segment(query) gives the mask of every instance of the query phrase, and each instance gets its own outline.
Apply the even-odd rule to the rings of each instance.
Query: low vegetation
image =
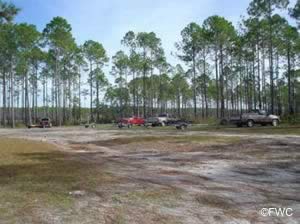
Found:
[[[167,135],[163,135],[161,136],[146,136],[140,137],[138,136],[132,137],[116,138],[108,140],[101,141],[97,141],[96,143],[97,145],[106,146],[114,146],[130,144],[137,143],[152,143],[150,142],[156,143],[160,142],[181,143],[195,143],[210,144],[227,143],[231,143],[238,142],[240,138],[238,137],[217,136],[197,136],[193,135],[187,136],[177,136]]]
[[[224,133],[225,132],[229,134],[231,133],[234,134],[266,134],[270,135],[274,134],[283,135],[300,135],[300,126],[298,125],[287,125],[283,124],[278,127],[274,127],[270,126],[262,127],[259,125],[256,126],[251,128],[245,127],[239,128],[232,126],[223,126],[219,125],[209,126],[210,125],[204,126],[197,126],[197,125],[191,128],[192,131],[201,131],[216,132],[220,132]]]
[[[189,131],[210,132],[216,132],[232,134],[266,134],[273,135],[271,134],[286,135],[300,135],[300,125],[292,125],[285,123],[277,127],[256,125],[251,128],[246,127],[226,126],[214,124],[195,124],[187,128]],[[127,135],[135,135],[140,132],[159,133],[177,133],[182,131],[176,129],[172,126],[149,128],[134,126],[129,129],[124,127],[121,131]],[[116,125],[110,124],[106,124],[104,125],[96,125],[96,129],[101,130],[119,130]]]
[[[98,186],[114,182],[116,180],[109,173],[104,171],[104,169],[98,170],[91,164],[86,164],[77,160],[76,157],[71,157],[61,152],[57,151],[53,145],[33,141],[10,139],[0,139],[1,143],[0,150],[0,220],[10,223],[18,223],[20,218],[25,221],[31,222],[32,217],[37,217],[39,212],[46,209],[52,209],[64,211],[72,207],[74,200],[74,192],[78,191],[83,192],[92,192]],[[34,220],[38,223],[40,220]]]
[[[204,132],[171,130],[164,126],[159,132],[137,128],[142,132],[111,130],[88,130],[84,128],[68,128],[41,130],[3,130],[3,134],[19,137],[16,139],[0,138],[0,223],[61,223],[150,224],[163,223],[167,224],[192,223],[225,223],[230,221],[264,223],[264,217],[258,215],[258,205],[264,207],[283,205],[296,209],[299,201],[295,194],[298,190],[299,136],[254,136],[249,139],[250,133],[245,137],[221,133],[224,129],[241,130],[256,130],[247,128],[219,128],[220,132]],[[295,221],[297,217],[279,217],[278,222],[285,223]],[[44,142],[44,135],[47,135],[47,141],[55,142],[57,146]],[[43,141],[22,140],[21,137],[28,139],[43,139]]]

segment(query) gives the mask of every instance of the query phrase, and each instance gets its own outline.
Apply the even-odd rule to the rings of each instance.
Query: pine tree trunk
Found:
[[[216,113],[218,119],[219,117],[219,82],[218,67],[218,52],[216,47],[215,52],[215,69],[216,85],[216,99],[217,109]]]
[[[79,99],[78,99],[79,101],[78,110],[79,116],[78,116],[80,123],[81,121],[81,76],[80,71],[79,69],[78,76],[79,74],[78,78],[79,82],[78,80],[78,95]]]
[[[269,3],[268,7],[269,7],[269,27],[269,60],[270,78],[270,88],[271,106],[271,112],[273,115],[274,111],[274,90],[273,65],[273,33],[272,22],[272,18],[271,11],[272,13],[271,5],[271,1],[269,0],[268,3]]]
[[[27,112],[26,113],[26,119],[27,125],[31,126],[32,125],[31,112],[29,100],[29,95],[28,86],[29,88],[28,79],[28,71],[26,72],[25,81],[25,101],[26,99],[25,107]]]
[[[96,104],[97,110],[97,123],[100,123],[100,113],[99,108],[100,110],[99,106],[100,102],[99,101],[99,81],[97,78],[96,83],[96,98],[97,96],[96,101],[97,106]]]
[[[224,76],[223,59],[223,46],[220,46],[220,64],[221,68],[219,69],[221,69],[220,80],[220,88],[221,104],[221,118],[224,118],[225,114],[225,109],[224,92]]]
[[[194,111],[194,118],[197,119],[197,97],[196,93],[197,95],[196,86],[196,69],[195,54],[195,50],[193,49],[192,61],[193,65],[192,63],[193,69],[192,67],[193,71],[193,95]]]
[[[291,79],[291,61],[290,48],[290,44],[287,49],[287,56],[288,70],[287,74],[288,78],[288,107],[289,115],[293,115],[294,113],[293,105],[292,100],[292,96]]]
[[[90,122],[93,122],[94,121],[93,116],[93,107],[92,109],[93,103],[93,91],[92,93],[93,89],[93,78],[92,71],[93,73],[92,67],[92,63],[90,60]]]
[[[207,119],[208,115],[208,108],[207,93],[207,87],[206,72],[206,58],[204,55],[203,60],[203,66],[204,74],[204,78],[203,83],[204,81],[204,87],[203,89],[204,93],[205,109],[205,116]]]
[[[7,111],[6,106],[6,74],[4,70],[3,72],[3,84],[2,82],[3,88],[3,109],[2,107],[3,111],[2,118],[2,123],[5,128],[6,124],[6,109]]]
[[[261,74],[260,67],[260,52],[259,45],[257,45],[257,74],[258,72],[257,76],[258,80],[257,79],[258,84],[257,89],[258,89],[258,93],[259,109],[262,109],[262,105],[261,90],[261,76],[260,72]]]
[[[144,49],[143,57],[144,61],[143,70],[143,95],[142,93],[143,97],[143,116],[145,119],[147,115],[146,112],[146,79],[145,81],[146,77],[146,60],[145,62],[146,58],[146,50]]]
[[[12,62],[11,61],[10,70],[10,83],[11,87],[10,89],[11,97],[10,95],[11,105],[11,127],[14,128],[15,128],[15,119],[14,102],[14,84],[15,86],[14,79],[14,75],[12,70],[13,70],[12,66]]]

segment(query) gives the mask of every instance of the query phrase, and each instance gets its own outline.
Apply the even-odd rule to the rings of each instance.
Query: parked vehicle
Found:
[[[32,125],[28,125],[28,128],[51,128],[52,126],[52,124],[50,118],[42,118],[41,120],[40,118],[39,124]]]
[[[145,124],[145,119],[138,117],[134,116],[134,117],[127,118],[123,118],[118,121],[118,127],[121,128],[126,127],[130,128],[134,125],[136,125],[140,126]]]
[[[51,128],[52,126],[52,124],[50,118],[42,118],[40,121],[40,126],[43,128]]]
[[[158,117],[150,117],[146,119],[145,124],[146,127],[150,127],[165,126],[174,126],[178,129],[182,129],[183,130],[187,128],[191,123],[187,121],[180,119],[173,118],[169,120],[164,121],[163,125],[161,121]]]
[[[159,122],[161,125],[162,126],[164,126],[170,121],[176,120],[176,118],[170,114],[166,113],[161,113],[163,114],[159,114],[157,118],[158,118]]]
[[[145,122],[145,126],[148,127],[153,127],[162,126],[162,124],[158,117],[150,117],[146,119]]]
[[[85,128],[96,128],[96,124],[94,123],[87,123],[83,126],[85,126]]]
[[[177,130],[178,129],[185,130],[187,127],[191,125],[191,122],[181,119],[174,119],[176,120],[171,120],[166,123],[167,126],[175,126]]]
[[[237,125],[239,127],[244,126],[242,125],[247,125],[248,127],[252,127],[256,124],[260,124],[263,126],[267,125],[278,126],[280,122],[280,117],[276,115],[271,114],[267,114],[266,111],[262,110],[255,110],[248,113],[244,113],[240,116],[230,117],[229,122],[229,123]]]

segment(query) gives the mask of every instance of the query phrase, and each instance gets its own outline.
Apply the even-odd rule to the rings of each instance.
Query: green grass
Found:
[[[99,185],[112,183],[117,180],[103,169],[98,169],[93,165],[83,163],[63,153],[56,150],[54,146],[40,142],[2,138],[0,147],[0,220],[10,223],[15,223],[17,218],[23,215],[27,216],[34,217],[34,211],[39,208],[44,209],[54,208],[63,211],[72,207],[75,197],[69,194],[73,191],[80,190],[88,192],[92,191]]]

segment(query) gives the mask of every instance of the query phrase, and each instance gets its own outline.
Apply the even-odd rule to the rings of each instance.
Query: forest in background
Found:
[[[177,51],[173,53],[183,63],[175,65],[168,63],[162,44],[162,40],[153,32],[138,32],[128,31],[121,41],[123,48],[111,57],[102,44],[94,40],[86,40],[83,45],[78,45],[72,35],[72,27],[65,18],[54,17],[41,32],[32,24],[13,22],[20,9],[11,3],[0,0],[0,114],[1,126],[14,127],[18,124],[32,124],[42,117],[50,117],[55,125],[76,124],[87,121],[91,122],[104,123],[122,117],[134,115],[144,117],[152,116],[158,113],[168,112],[180,117],[196,121],[211,119],[219,119],[254,109],[264,109],[270,113],[278,114],[293,122],[300,117],[300,0],[295,5],[291,5],[288,0],[252,0],[239,26],[235,27],[225,18],[215,15],[209,17],[200,24],[192,22],[181,29],[181,37],[175,44]],[[104,73],[104,67],[111,61],[110,75]],[[109,82],[108,75],[114,76],[114,83]],[[88,98],[91,105],[84,106]],[[289,13],[288,19],[281,15]]]

